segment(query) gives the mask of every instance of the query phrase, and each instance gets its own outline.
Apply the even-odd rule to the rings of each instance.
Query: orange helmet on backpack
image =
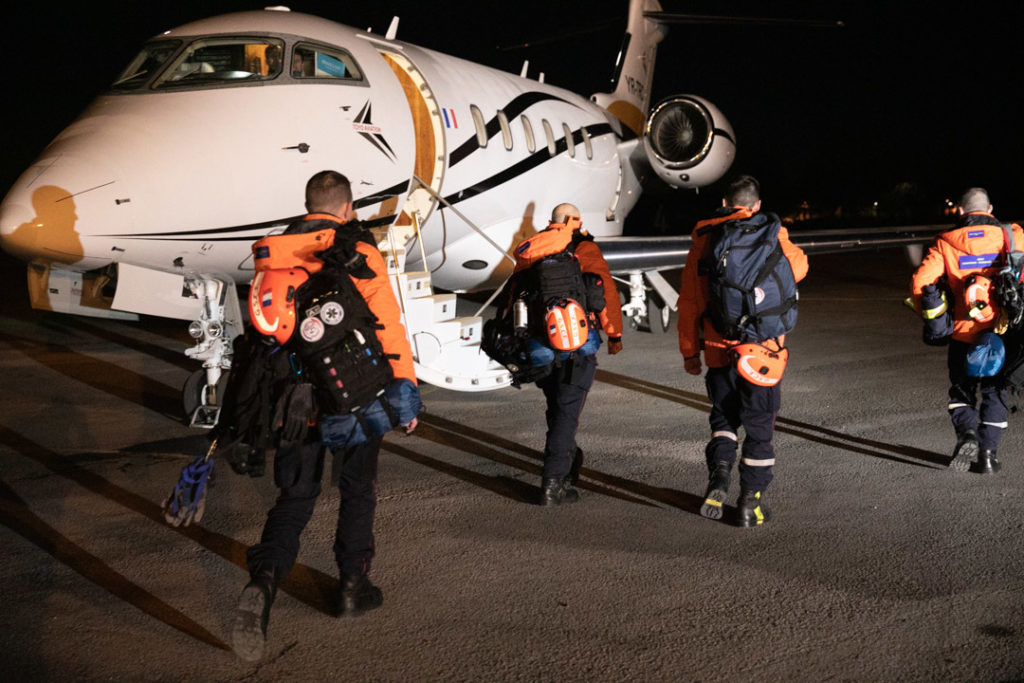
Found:
[[[969,277],[965,283],[964,296],[967,306],[969,317],[976,322],[984,324],[993,321],[998,314],[999,309],[993,296],[991,279],[983,275],[975,274]]]
[[[545,318],[548,341],[552,348],[562,351],[573,351],[581,347],[587,341],[589,332],[589,325],[586,313],[580,304],[572,299],[561,299],[553,305],[549,306]]]
[[[784,373],[788,359],[788,349],[780,347],[775,350],[771,349],[760,343],[743,343],[730,348],[730,352],[735,359],[737,371],[742,378],[754,385],[768,387],[773,386],[780,381]]]
[[[296,327],[295,290],[309,279],[309,273],[302,268],[276,268],[257,272],[250,287],[249,300],[249,310],[252,323],[256,330],[265,335],[274,337],[282,346],[290,339]]]

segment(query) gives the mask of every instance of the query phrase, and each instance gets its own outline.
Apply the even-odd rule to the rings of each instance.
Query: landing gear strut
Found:
[[[668,330],[671,313],[675,310],[677,294],[658,271],[634,271],[629,273],[629,301],[622,306],[623,315],[629,319],[632,327],[640,330],[662,333]]]
[[[196,371],[186,382],[183,388],[183,399],[185,411],[190,426],[208,429],[214,427],[219,419],[221,396],[231,364],[232,340],[242,331],[242,318],[236,289],[233,281],[204,274],[185,276],[185,283],[193,295],[200,299],[202,306],[199,319],[189,324],[189,333],[196,341],[196,345],[184,352],[189,357],[203,362],[203,370]]]

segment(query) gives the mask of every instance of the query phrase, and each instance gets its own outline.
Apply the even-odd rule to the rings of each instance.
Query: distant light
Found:
[[[879,203],[878,201],[874,201],[873,204],[874,207],[877,207]]]

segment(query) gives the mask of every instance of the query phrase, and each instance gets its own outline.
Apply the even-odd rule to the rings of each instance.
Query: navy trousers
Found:
[[[745,431],[739,470],[742,490],[764,491],[772,480],[775,457],[772,442],[775,419],[781,404],[781,383],[769,387],[757,386],[741,378],[733,365],[720,368],[709,368],[705,377],[706,388],[712,407],[709,419],[712,435],[705,452],[709,471],[719,462],[735,463],[738,446],[738,429],[741,425]]]
[[[251,572],[261,566],[270,565],[277,568],[279,576],[284,577],[295,563],[300,544],[298,539],[311,518],[316,500],[321,491],[325,449],[320,441],[284,447],[278,450],[274,462],[274,481],[280,489],[279,497],[267,517],[260,543],[249,548],[246,559]],[[373,521],[376,503],[376,482],[379,451],[383,436],[377,436],[336,456],[336,464],[340,461],[341,469],[338,485],[341,498],[338,515],[334,551],[341,576],[353,576],[368,572],[374,553]]]
[[[968,430],[977,431],[980,448],[996,451],[1008,423],[1007,391],[1002,371],[994,377],[974,378],[968,376],[966,370],[966,358],[972,344],[953,340],[949,345],[947,357],[950,382],[948,410],[954,427],[958,435]],[[976,408],[979,389],[981,398],[980,411]]]
[[[561,367],[556,367],[551,374],[537,382],[547,401],[546,415],[547,428],[542,477],[562,478],[569,474],[577,446],[575,436],[588,393],[594,380],[597,364],[596,353],[567,360]]]

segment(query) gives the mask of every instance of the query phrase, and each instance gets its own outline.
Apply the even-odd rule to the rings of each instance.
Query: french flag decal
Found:
[[[454,109],[446,108],[442,108],[442,112],[445,122],[446,128],[458,128],[457,120],[455,114]]]

